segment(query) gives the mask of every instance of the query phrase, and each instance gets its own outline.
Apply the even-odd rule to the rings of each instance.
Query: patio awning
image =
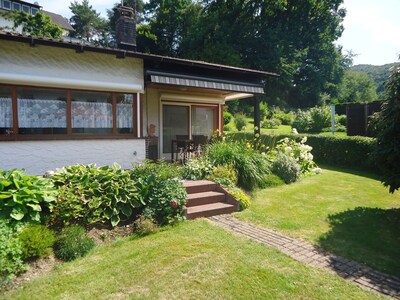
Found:
[[[153,71],[147,70],[146,74],[148,75],[151,83],[155,83],[159,84],[186,87],[201,88],[219,90],[237,92],[249,94],[264,94],[264,89],[262,84],[257,84],[249,82],[244,82],[232,81],[220,79],[204,77],[200,77],[181,74],[158,72],[160,71]]]

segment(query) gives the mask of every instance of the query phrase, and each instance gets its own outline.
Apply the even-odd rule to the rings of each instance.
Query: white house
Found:
[[[118,35],[118,50],[4,32],[0,32],[0,169],[23,168],[30,174],[42,174],[47,170],[78,163],[104,165],[116,162],[129,169],[132,164],[147,158],[170,158],[172,141],[180,137],[192,138],[210,136],[215,129],[223,130],[223,106],[226,101],[245,98],[264,93],[262,81],[268,76],[278,76],[271,73],[202,62],[145,54],[135,51],[136,42],[131,8],[123,8],[116,30],[129,30]]]

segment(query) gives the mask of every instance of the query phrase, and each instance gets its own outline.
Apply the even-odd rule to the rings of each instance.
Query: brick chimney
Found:
[[[136,26],[134,12],[134,8],[122,6],[118,8],[116,27],[116,39],[118,48],[127,50],[136,51]]]

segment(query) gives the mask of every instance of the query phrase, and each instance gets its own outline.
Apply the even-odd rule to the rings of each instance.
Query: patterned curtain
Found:
[[[73,101],[72,104],[72,128],[113,128],[113,123],[112,104],[108,103],[87,102]]]
[[[0,98],[0,128],[12,128],[13,126],[13,120],[12,107],[12,103],[11,98]]]
[[[56,100],[22,99],[18,99],[18,116],[19,128],[66,128],[66,102],[62,100]]]

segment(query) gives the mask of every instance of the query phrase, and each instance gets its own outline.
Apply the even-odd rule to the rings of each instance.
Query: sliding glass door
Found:
[[[187,138],[188,140],[190,134],[189,129],[189,114],[190,108],[189,106],[169,105],[163,105],[163,140],[162,151],[164,154],[171,153],[171,144],[172,140],[179,138]]]

